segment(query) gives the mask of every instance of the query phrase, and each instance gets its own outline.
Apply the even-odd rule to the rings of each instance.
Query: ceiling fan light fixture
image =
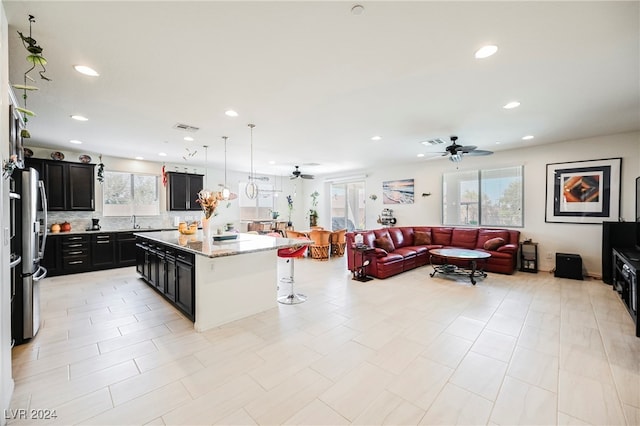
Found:
[[[449,156],[449,160],[452,162],[456,163],[461,162],[463,157],[462,154],[458,153],[456,154],[452,154],[454,155]]]
[[[474,55],[476,59],[483,59],[491,56],[497,52],[498,48],[496,45],[485,45],[476,51]]]

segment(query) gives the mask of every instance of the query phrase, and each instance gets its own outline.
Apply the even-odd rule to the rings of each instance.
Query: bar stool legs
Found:
[[[281,283],[290,285],[290,290],[288,294],[277,299],[279,303],[292,305],[305,302],[307,298],[305,295],[295,292],[294,285],[294,263],[295,257],[299,257],[303,255],[306,250],[306,246],[293,252],[289,251],[284,251],[288,249],[279,250],[278,255],[279,257],[287,259],[287,263],[289,264],[289,276],[285,277],[280,280]]]

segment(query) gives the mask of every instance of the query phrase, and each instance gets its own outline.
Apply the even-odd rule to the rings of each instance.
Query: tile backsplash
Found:
[[[60,212],[48,212],[47,228],[49,229],[52,224],[60,224],[66,221],[70,223],[72,231],[78,231],[88,229],[92,226],[92,218],[100,219],[99,223],[102,231],[115,231],[120,230],[133,229],[133,217],[105,217],[96,212],[76,211],[62,211]],[[136,223],[141,229],[148,228],[160,229],[177,228],[178,221],[193,221],[200,220],[202,214],[198,211],[191,212],[163,212],[162,214],[153,216],[136,216]]]

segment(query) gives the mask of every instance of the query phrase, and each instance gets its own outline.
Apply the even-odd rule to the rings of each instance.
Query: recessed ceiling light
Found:
[[[532,135],[528,135],[523,137],[522,136],[522,140],[529,140],[534,139],[534,136]]]
[[[272,160],[270,160],[269,163],[271,165],[275,165],[276,163],[276,161]]]
[[[71,118],[78,121],[88,121],[88,118],[85,117],[80,115],[71,115]]]
[[[416,157],[423,157],[426,155],[422,153],[420,153],[416,155],[418,156]]]
[[[95,77],[99,76],[99,73],[93,69],[87,66],[81,65],[75,65],[74,68],[76,71],[85,75]]]
[[[486,45],[477,50],[474,55],[476,59],[482,59],[491,56],[497,52],[498,48],[497,46],[493,45]]]
[[[520,106],[520,102],[516,101],[513,101],[508,103],[503,106],[504,109],[512,109],[517,107]]]
[[[371,137],[371,140],[376,141],[378,141],[382,139],[382,137],[380,136],[376,136],[378,135]]]
[[[144,158],[140,156],[136,156],[135,159],[138,160],[144,160]]]
[[[225,115],[229,116],[230,117],[238,117],[239,114],[236,111],[232,110],[227,110],[226,112],[225,110]]]
[[[73,144],[82,144],[82,141],[78,140],[70,140],[69,142]]]
[[[364,14],[365,10],[364,6],[357,4],[351,8],[351,13],[354,15],[360,15]]]
[[[166,153],[162,152],[158,153],[159,157],[160,156],[166,157],[167,155]]]
[[[498,142],[497,140],[496,144],[500,144],[499,140]]]
[[[187,136],[183,138],[185,141],[194,141],[194,138],[189,136]]]

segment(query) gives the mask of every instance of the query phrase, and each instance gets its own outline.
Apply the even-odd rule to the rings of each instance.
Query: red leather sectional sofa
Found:
[[[416,226],[414,227],[394,227],[363,231],[350,232],[346,234],[346,244],[349,270],[353,271],[361,265],[362,257],[361,253],[356,251],[354,238],[357,233],[363,235],[363,244],[376,249],[364,257],[371,262],[366,268],[367,275],[382,279],[425,265],[430,264],[430,255],[427,251],[434,248],[459,248],[481,250],[491,253],[491,257],[485,262],[479,264],[485,271],[508,274],[512,274],[516,268],[520,231],[510,229]],[[393,251],[387,251],[376,246],[375,240],[385,236],[389,237],[393,244]],[[494,250],[485,250],[485,242],[499,238],[504,239],[504,244]],[[416,232],[420,233],[420,237],[424,237],[424,233],[430,234],[430,244],[415,244]],[[463,267],[469,267],[468,262],[457,262],[449,259],[449,263],[453,263]],[[443,259],[434,256],[433,263],[443,263]]]

